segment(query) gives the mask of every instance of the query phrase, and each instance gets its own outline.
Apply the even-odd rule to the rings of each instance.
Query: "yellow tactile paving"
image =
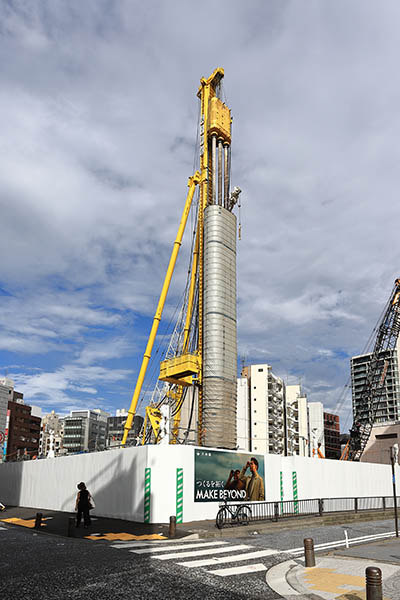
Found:
[[[352,575],[339,572],[331,568],[323,568],[313,567],[306,570],[303,576],[305,582],[310,586],[311,590],[340,595],[334,596],[334,600],[366,600],[365,581],[365,576]],[[391,600],[384,596],[382,600]]]
[[[158,534],[142,535],[137,535],[126,533],[106,533],[101,536],[92,536],[94,535],[85,536],[85,539],[96,540],[106,540],[110,541],[117,540],[121,540],[125,541],[132,540],[156,540],[167,539],[166,537]]]
[[[8,518],[6,519],[1,519],[2,522],[10,523],[14,524],[31,528],[34,528],[35,524],[35,519],[28,519],[12,518]],[[42,526],[46,526],[46,525],[43,521],[47,520],[45,519],[47,518],[42,518],[42,522]]]
[[[362,589],[365,588],[365,577],[345,574],[336,572],[334,569],[313,567],[313,568],[308,569],[304,575],[305,580],[313,590],[334,593],[343,594],[343,592],[348,591],[348,588],[353,587]]]

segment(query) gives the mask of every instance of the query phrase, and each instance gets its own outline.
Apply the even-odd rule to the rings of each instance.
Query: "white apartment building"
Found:
[[[309,456],[310,449],[309,438],[309,429],[307,403],[307,398],[305,393],[303,393],[299,384],[293,385],[286,385],[286,419],[287,441],[287,455]]]
[[[285,438],[284,405],[284,385],[283,380],[272,373],[271,366],[267,364],[258,364],[243,368],[242,375],[238,380],[237,433],[239,449],[257,453],[263,453],[284,454],[285,450],[284,442]]]
[[[249,382],[247,377],[241,377],[237,379],[237,450],[250,451],[250,416],[249,393]]]
[[[320,444],[320,449],[325,457],[325,448],[324,425],[324,413],[323,404],[320,402],[308,402],[308,422],[310,446],[310,456],[317,457],[318,444]]]

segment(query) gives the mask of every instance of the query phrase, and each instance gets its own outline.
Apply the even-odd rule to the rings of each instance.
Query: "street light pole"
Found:
[[[390,454],[392,469],[392,477],[393,491],[394,507],[395,525],[396,537],[399,537],[398,522],[397,500],[396,489],[395,466],[395,461],[397,464],[399,448],[398,444],[394,444],[390,449]]]

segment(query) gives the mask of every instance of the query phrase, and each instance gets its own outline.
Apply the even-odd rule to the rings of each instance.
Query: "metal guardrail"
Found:
[[[378,511],[393,510],[394,506],[394,502],[393,497],[359,497],[355,498],[328,498],[314,499],[294,500],[274,502],[260,501],[262,502],[229,502],[227,503],[231,509],[231,517],[224,521],[226,525],[239,523],[235,517],[238,507],[245,505],[249,508],[249,522],[264,521],[277,521],[284,518],[292,518],[304,516],[322,516],[326,514],[342,512],[357,513],[364,511]],[[400,499],[398,496],[397,501],[397,506],[400,507]],[[225,502],[220,505],[220,509],[226,506]]]

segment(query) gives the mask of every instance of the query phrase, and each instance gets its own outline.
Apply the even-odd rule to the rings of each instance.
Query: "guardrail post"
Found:
[[[376,567],[366,567],[366,600],[382,600],[382,573],[380,569]]]
[[[279,517],[279,504],[278,502],[274,502],[274,521],[277,522]]]
[[[315,567],[315,556],[313,539],[311,538],[307,538],[305,539],[304,540],[304,551],[305,563],[305,567]]]
[[[358,498],[354,498],[354,512],[357,513],[358,511]]]
[[[382,503],[383,511],[387,510],[386,509],[386,498],[384,497],[382,497]]]
[[[324,504],[324,500],[323,499],[319,499],[318,501],[319,515],[320,516],[322,517],[323,515]]]
[[[40,529],[41,525],[43,514],[39,512],[35,514],[37,515],[36,516],[34,528],[36,529]]]
[[[175,537],[176,533],[176,516],[170,516],[169,523],[169,530],[168,537],[170,538]]]

